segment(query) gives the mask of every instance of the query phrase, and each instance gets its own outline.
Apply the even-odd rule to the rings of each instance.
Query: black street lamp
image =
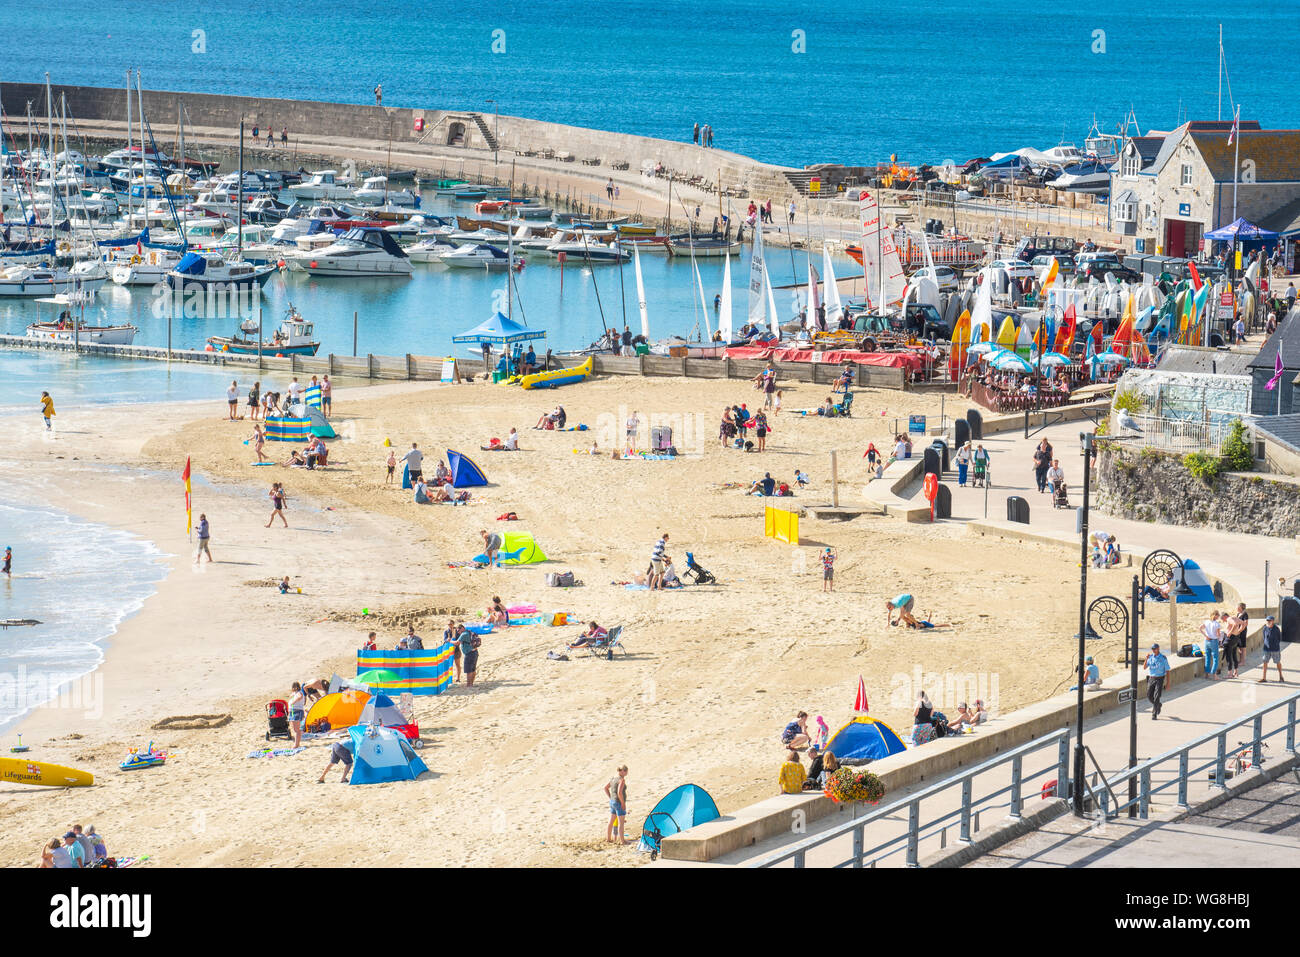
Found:
[[[1143,560],[1141,568],[1141,590],[1137,606],[1138,617],[1145,618],[1146,592],[1149,585],[1157,588],[1169,584],[1169,600],[1174,603],[1178,596],[1185,596],[1194,594],[1193,590],[1186,584],[1185,567],[1184,563],[1176,553],[1167,549],[1158,549],[1148,554]],[[1177,583],[1174,584],[1175,571],[1177,571]]]
[[[1073,808],[1076,815],[1082,817],[1084,813],[1083,802],[1083,783],[1085,775],[1085,755],[1083,742],[1084,722],[1085,644],[1090,629],[1087,598],[1088,544],[1088,528],[1091,467],[1094,436],[1090,433],[1080,433],[1083,461],[1083,496],[1080,514],[1081,553],[1080,568],[1080,599],[1078,645],[1077,699],[1076,720],[1076,741],[1074,759],[1073,790]]]
[[[1129,768],[1136,767],[1137,729],[1137,702],[1136,697],[1138,656],[1138,614],[1130,614],[1130,607],[1137,610],[1139,590],[1138,576],[1133,575],[1130,606],[1126,606],[1121,598],[1113,596],[1102,596],[1095,599],[1088,607],[1088,638],[1114,637],[1121,634],[1125,635],[1126,661],[1130,666],[1130,686],[1127,693],[1130,706]],[[1129,778],[1129,812],[1131,817],[1136,816],[1136,778]]]

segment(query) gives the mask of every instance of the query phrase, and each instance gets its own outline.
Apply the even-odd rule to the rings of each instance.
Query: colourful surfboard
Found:
[[[1003,322],[995,339],[996,344],[1000,345],[1008,349],[1014,349],[1017,341],[1017,329],[1012,317],[1009,315],[1004,318]]]
[[[955,380],[959,377],[966,364],[967,353],[970,343],[971,327],[969,310],[963,310],[954,327],[951,338],[950,351],[950,377]]]

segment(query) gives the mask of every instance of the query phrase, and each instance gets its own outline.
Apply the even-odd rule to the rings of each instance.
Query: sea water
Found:
[[[138,4],[64,0],[33,10],[23,3],[0,4],[0,35],[7,37],[4,80],[39,82],[48,70],[54,83],[122,86],[127,68],[139,67],[147,88],[360,103],[373,103],[372,89],[382,82],[385,106],[481,111],[687,141],[694,123],[713,124],[716,147],[795,167],[813,162],[874,163],[894,154],[911,163],[964,159],[1024,147],[1047,148],[1063,139],[1079,144],[1095,117],[1110,132],[1132,107],[1144,129],[1171,129],[1184,119],[1214,119],[1218,113],[1218,34],[1222,23],[1233,97],[1243,104],[1243,117],[1280,129],[1297,126],[1288,41],[1300,34],[1300,5],[1257,0],[1225,4],[1199,0],[1166,5],[1100,0],[1080,5],[1018,0],[977,7],[964,0],[902,0],[876,5],[829,5],[783,0],[623,0],[619,2],[516,0],[464,5],[418,0],[396,6],[321,0],[287,0],[269,7],[235,0]],[[151,117],[155,131],[175,125],[171,115]]]
[[[0,550],[9,545],[14,552],[14,574],[9,578],[0,575],[0,619],[37,619],[38,625],[0,628],[0,732],[24,714],[68,689],[70,706],[76,713],[69,727],[94,721],[102,711],[102,694],[92,673],[103,658],[104,650],[120,623],[140,608],[166,574],[163,555],[149,542],[121,530],[80,520],[62,511],[36,504],[18,504],[11,500],[0,503]]]

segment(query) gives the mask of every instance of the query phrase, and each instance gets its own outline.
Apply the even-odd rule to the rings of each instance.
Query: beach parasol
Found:
[[[372,686],[388,684],[395,684],[403,680],[397,673],[387,669],[372,669],[359,674],[352,680],[353,684]]]
[[[1012,371],[1026,374],[1034,372],[1034,366],[1025,358],[1013,352],[1004,351],[990,358],[990,365],[1000,371]]]
[[[869,707],[864,680],[860,674],[854,708],[854,712],[858,714],[864,714],[869,711]]]
[[[1090,361],[1095,364],[1111,365],[1128,364],[1131,360],[1127,357],[1118,353],[1108,352],[1095,354],[1091,357]]]
[[[1049,367],[1056,367],[1071,365],[1071,359],[1060,352],[1051,351],[1042,354],[1038,361],[1041,365]]]
[[[994,343],[986,341],[980,341],[968,347],[967,350],[968,354],[981,354],[993,352],[1005,351],[1003,347]]]

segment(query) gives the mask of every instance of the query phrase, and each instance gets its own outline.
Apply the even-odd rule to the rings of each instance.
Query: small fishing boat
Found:
[[[129,324],[103,326],[86,324],[84,318],[73,318],[72,309],[81,309],[94,298],[94,292],[88,293],[61,294],[46,298],[37,299],[36,302],[49,304],[62,308],[57,320],[35,322],[28,325],[24,334],[29,338],[46,339],[57,341],[94,344],[131,345],[139,328]]]
[[[548,246],[548,253],[557,260],[563,257],[565,261],[587,264],[620,263],[628,261],[631,257],[617,242],[605,243],[579,239]]]
[[[315,355],[321,344],[313,339],[313,323],[306,321],[291,304],[285,317],[279,325],[271,340],[260,340],[238,335],[230,337],[213,336],[207,339],[208,351],[218,351],[244,355],[261,354],[270,356],[279,355]],[[255,334],[257,330],[257,319],[249,319],[240,324],[240,331]]]
[[[248,289],[259,290],[266,279],[276,268],[271,264],[255,264],[243,259],[227,259],[217,253],[198,251],[186,253],[173,269],[169,270],[166,275],[167,283],[183,291],[195,287],[225,290]]]
[[[477,201],[485,199],[487,195],[487,191],[480,189],[462,189],[456,191],[452,194],[454,199],[458,201]]]
[[[512,215],[519,219],[536,220],[543,220],[550,219],[553,215],[553,209],[545,206],[526,204],[514,205],[509,211]]]
[[[672,237],[668,243],[670,255],[693,256],[697,258],[738,255],[741,250],[741,242],[722,237],[696,236],[693,240],[688,237]]]

